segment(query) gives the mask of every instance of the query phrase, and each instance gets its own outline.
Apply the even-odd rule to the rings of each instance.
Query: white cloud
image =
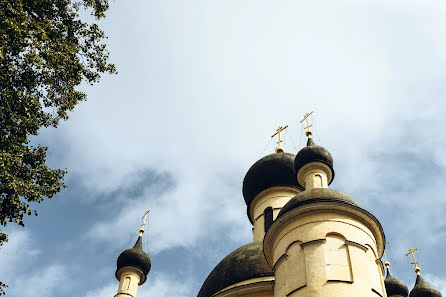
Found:
[[[9,231],[9,238],[8,242],[3,245],[0,249],[0,263],[2,263],[0,266],[0,274],[8,278],[1,280],[5,282],[12,279],[12,275],[14,274],[27,263],[33,261],[41,252],[38,248],[34,246],[32,238],[29,231],[22,229],[15,229],[11,228]]]
[[[234,233],[233,240],[245,242],[250,240],[250,230],[248,220],[243,210],[245,207],[242,201],[234,198],[238,196],[232,188],[216,177],[214,179],[203,176],[199,183],[195,178],[185,177],[178,183],[174,189],[162,194],[158,197],[154,197],[146,193],[139,197],[129,197],[115,215],[93,225],[87,235],[91,239],[95,241],[119,242],[123,234],[135,233],[140,223],[141,211],[145,209],[151,209],[147,228],[151,252],[157,253],[165,249],[181,246],[186,247],[194,246],[199,238],[211,238],[222,226],[231,227],[239,231]]]
[[[115,296],[117,291],[118,286],[117,282],[113,282],[108,284],[107,285],[102,287],[96,288],[87,292],[84,297],[106,297]]]
[[[37,243],[31,236],[29,231],[25,230],[12,228],[9,232],[9,242],[4,245],[0,250],[0,269],[1,281],[9,285],[6,290],[7,296],[16,297],[35,297],[37,292],[46,296],[51,296],[58,289],[66,287],[65,282],[69,273],[64,266],[57,264],[51,264],[47,266],[36,266],[37,258],[41,254],[41,250],[36,247]]]
[[[12,297],[35,297],[37,293],[47,296],[52,296],[56,291],[66,286],[68,272],[64,266],[60,265],[50,265],[50,266],[41,268],[33,269],[31,273],[23,275],[16,275],[13,282],[9,284],[10,288],[7,290],[7,294]]]
[[[361,193],[357,200],[368,205],[390,201],[400,208],[398,219],[391,219],[385,231],[393,235],[390,239],[401,256],[415,238],[429,247],[425,254],[436,254],[445,241],[444,233],[430,236],[432,229],[442,227],[444,202],[441,196],[444,175],[420,168],[422,161],[409,171],[396,158],[383,160],[385,154],[431,157],[439,169],[446,166],[444,78],[446,74],[446,4],[435,0],[417,1],[260,1],[198,1],[186,2],[167,0],[160,2],[141,1],[133,5],[123,1],[114,3],[107,29],[112,56],[121,73],[88,90],[89,101],[79,105],[70,120],[55,130],[44,130],[42,137],[58,152],[57,165],[79,176],[94,208],[102,208],[98,197],[138,184],[138,173],[145,170],[170,173],[176,185],[165,191],[152,191],[149,186],[139,194],[121,192],[107,219],[95,221],[86,236],[96,243],[116,243],[126,234],[137,231],[143,210],[151,208],[148,236],[152,253],[176,247],[190,247],[219,237],[222,232],[238,244],[250,240],[250,229],[241,192],[241,184],[245,172],[256,160],[277,125],[290,124],[289,132],[297,146],[302,135],[298,121],[305,112],[315,109],[316,140],[329,149],[335,159],[336,185],[347,193]],[[166,284],[169,279],[164,277],[144,286],[164,292],[171,289]],[[88,296],[113,296],[115,284],[91,291]],[[423,170],[430,178],[423,181],[423,174],[412,174]],[[401,186],[400,190],[392,189],[392,183]],[[288,142],[285,150],[295,151]],[[161,295],[154,291],[149,296]]]

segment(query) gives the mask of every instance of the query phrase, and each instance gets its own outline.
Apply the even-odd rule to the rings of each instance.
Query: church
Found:
[[[279,297],[443,297],[439,290],[424,280],[413,253],[414,249],[409,250],[415,266],[415,285],[410,291],[405,283],[391,275],[389,262],[382,263],[386,242],[385,233],[378,219],[362,207],[351,197],[339,191],[329,188],[335,176],[333,158],[327,149],[314,142],[306,114],[307,125],[306,129],[307,145],[296,154],[286,153],[281,145],[280,133],[285,127],[279,127],[276,134],[280,137],[275,153],[265,156],[250,167],[243,181],[243,196],[246,203],[248,219],[252,225],[253,241],[231,252],[212,270],[199,291],[197,297]],[[144,222],[134,247],[124,251],[117,259],[116,277],[119,281],[118,291],[115,297],[136,297],[139,285],[144,284],[151,267],[150,257],[142,250],[141,238],[144,230]]]

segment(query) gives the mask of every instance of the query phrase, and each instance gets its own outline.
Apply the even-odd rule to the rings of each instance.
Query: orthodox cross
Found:
[[[414,261],[410,263],[415,265],[415,269],[413,270],[418,274],[416,275],[420,275],[420,269],[417,264],[421,263],[415,259],[414,252],[418,250],[418,248],[415,249],[411,248],[410,248],[408,253],[406,255],[407,257],[410,253],[412,256],[413,260]]]
[[[285,127],[279,126],[276,131],[271,137],[272,138],[278,135],[278,141],[277,143],[278,145],[276,149],[276,153],[280,153],[284,152],[283,147],[282,148],[281,143],[284,141],[282,140],[281,139],[281,132],[285,130],[288,126],[287,124]]]
[[[311,127],[313,126],[309,124],[308,117],[313,114],[313,111],[309,112],[311,113],[306,113],[304,117],[300,122],[301,123],[305,121],[306,121],[306,127],[303,128],[307,130],[306,132],[306,135],[309,136],[311,135],[310,127]]]
[[[142,218],[142,222],[141,226],[139,230],[140,235],[141,237],[144,232],[144,228],[146,224],[147,217],[150,211],[151,210],[146,210]]]

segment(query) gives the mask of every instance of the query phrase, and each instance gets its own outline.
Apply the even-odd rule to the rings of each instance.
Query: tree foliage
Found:
[[[98,82],[102,73],[116,73],[115,66],[109,63],[109,55],[104,42],[105,38],[104,33],[95,22],[104,17],[108,7],[108,0],[85,0],[81,1],[59,0],[0,0],[0,144],[1,148],[0,163],[0,227],[5,227],[10,221],[23,226],[23,215],[38,214],[31,208],[30,203],[35,202],[40,203],[45,197],[51,198],[64,187],[63,179],[66,170],[48,168],[46,164],[46,154],[47,148],[39,145],[33,147],[29,142],[29,137],[38,134],[41,127],[56,127],[60,121],[68,119],[68,113],[81,101],[86,100],[86,94],[75,88],[84,82],[91,84]],[[84,11],[92,13],[91,22],[84,21],[79,14]],[[0,228],[0,246],[7,241],[7,236]]]

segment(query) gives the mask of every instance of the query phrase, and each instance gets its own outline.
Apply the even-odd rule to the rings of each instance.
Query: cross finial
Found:
[[[147,217],[150,211],[151,210],[146,210],[142,218],[142,222],[141,226],[139,230],[139,236],[142,236],[143,232],[144,234],[144,230],[146,223]]]
[[[277,135],[278,135],[278,141],[277,143],[278,145],[275,150],[277,154],[278,153],[283,153],[284,151],[283,146],[282,148],[281,143],[284,141],[282,140],[281,139],[281,132],[285,130],[288,126],[287,124],[286,126],[282,127],[283,126],[279,126],[276,131],[271,137],[272,138]]]
[[[310,129],[310,127],[311,127],[313,126],[309,124],[308,117],[313,114],[313,111],[309,112],[311,113],[306,113],[304,117],[300,122],[301,124],[304,121],[306,121],[306,127],[303,128],[306,129],[306,135],[309,139],[310,138],[312,137],[312,133]]]
[[[413,260],[414,261],[410,263],[415,265],[415,269],[413,270],[418,274],[416,275],[420,275],[420,270],[421,270],[418,266],[417,264],[421,263],[415,259],[414,252],[418,250],[418,248],[414,249],[412,248],[411,247],[406,255],[407,257],[410,253],[412,256]]]
[[[390,267],[390,263],[388,261],[386,254],[386,253],[384,250],[385,264],[384,262],[385,267],[389,268]]]

